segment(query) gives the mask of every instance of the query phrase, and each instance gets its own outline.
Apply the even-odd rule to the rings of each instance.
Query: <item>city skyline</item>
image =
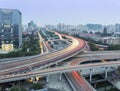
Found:
[[[32,1],[28,0],[22,1],[24,0],[17,1],[19,0],[15,1],[1,0],[0,3],[1,8],[13,9],[17,9],[21,11],[22,13],[23,21],[22,19],[23,24],[27,24],[28,22],[32,20],[39,25],[51,24],[55,24],[62,23],[74,25],[83,24],[93,23],[102,24],[111,24],[120,23],[120,12],[118,12],[120,7],[120,2],[117,0],[81,0],[61,0],[30,0]]]

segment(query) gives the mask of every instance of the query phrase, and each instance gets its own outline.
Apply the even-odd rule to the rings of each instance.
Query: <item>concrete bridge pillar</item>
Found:
[[[105,67],[105,79],[107,79],[107,77],[108,67]]]
[[[62,73],[60,73],[59,75],[59,79],[61,82],[62,78]]]
[[[82,74],[82,70],[79,71],[80,75]]]
[[[91,83],[92,79],[92,74],[93,68],[90,68],[90,79],[89,79]]]
[[[49,81],[49,75],[47,75],[46,80],[47,84]]]

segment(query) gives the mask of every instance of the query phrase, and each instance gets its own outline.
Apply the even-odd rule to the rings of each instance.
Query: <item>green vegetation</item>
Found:
[[[31,35],[29,35],[29,40],[28,41],[24,41],[22,47],[22,51],[25,52],[31,52],[36,53],[34,52],[39,53],[40,53],[40,50],[39,39],[35,38]]]
[[[30,91],[32,89],[36,90],[43,89],[43,87],[40,82],[36,82],[38,83],[33,83],[29,85],[30,86],[26,88],[25,86],[21,85],[13,85],[13,86],[9,88],[8,87],[9,91]],[[2,91],[1,88],[0,86],[0,91]],[[4,89],[4,88],[3,87],[3,89]],[[7,89],[7,91],[8,91],[8,90]]]
[[[95,45],[95,43],[89,42],[89,44],[91,51],[98,51],[99,50]]]
[[[11,87],[11,90],[9,91],[19,91],[21,89],[19,88],[20,87],[15,86]]]
[[[57,35],[55,35],[55,39],[59,39],[59,36]]]
[[[120,50],[120,45],[109,45],[108,48],[108,50]]]
[[[43,89],[42,85],[39,83],[35,83],[37,84],[33,84],[31,87],[31,89],[38,90],[39,89]]]
[[[54,41],[54,44],[58,45],[58,42],[56,41]]]
[[[52,49],[53,48],[54,48],[52,44],[50,45]]]
[[[31,84],[30,88],[29,86],[29,90],[25,89],[27,88],[23,88],[19,86],[15,85],[10,88],[10,91],[28,91],[31,89],[37,90],[42,89],[43,89],[43,87],[40,83],[40,82],[36,83]],[[0,89],[0,91],[1,91],[1,90]]]
[[[38,38],[34,38],[34,36],[32,35],[28,35],[26,36],[27,40],[23,42],[21,50],[17,51],[13,51],[8,53],[9,54],[0,54],[0,58],[8,58],[13,57],[11,58],[15,57],[28,56],[39,54],[40,52],[39,39]]]
[[[18,87],[19,86],[12,86],[10,90],[11,91],[28,91],[26,89]]]

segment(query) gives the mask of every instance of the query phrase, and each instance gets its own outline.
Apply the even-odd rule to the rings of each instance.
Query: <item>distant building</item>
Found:
[[[103,32],[103,34],[107,34],[107,29],[108,28],[104,27]]]
[[[38,30],[38,28],[36,24],[32,21],[28,23],[28,27],[27,32],[30,34],[33,32]]]
[[[22,23],[21,25],[22,21],[21,16],[22,16],[20,11],[15,9],[0,9],[0,46],[3,47],[3,50],[12,50],[10,49],[15,47],[16,48],[17,48],[21,46],[22,42]],[[12,46],[13,44],[13,47]],[[9,47],[6,47],[7,46]]]
[[[111,46],[111,44],[115,45],[119,44],[117,45],[120,45],[120,37],[107,37],[103,39],[103,42],[106,44],[110,44]]]
[[[107,30],[107,33],[114,33],[115,31],[115,25],[108,25],[106,26]]]
[[[85,25],[87,26],[89,30],[94,30],[99,31],[103,30],[103,26],[100,24],[89,24]]]
[[[115,24],[115,32],[120,32],[120,24]]]
[[[113,36],[114,37],[120,37],[120,32],[115,32]]]

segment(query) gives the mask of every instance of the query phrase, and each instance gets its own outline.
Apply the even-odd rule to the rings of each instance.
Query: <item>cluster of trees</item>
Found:
[[[11,91],[29,91],[23,88],[21,88],[17,86],[12,86],[10,90]]]
[[[109,45],[108,48],[108,50],[120,50],[120,45]]]
[[[95,43],[89,42],[89,44],[91,51],[97,51],[100,50],[96,47]]]
[[[40,49],[39,40],[38,38],[35,38],[31,35],[29,35],[29,40],[28,41],[24,41],[22,47],[22,51],[25,52],[33,52],[34,53],[35,52],[40,53]]]
[[[32,89],[36,90],[43,89],[43,86],[39,83],[35,83],[37,84],[31,84],[33,85],[29,88]]]
[[[7,54],[0,54],[0,58],[4,58],[15,57],[27,56],[36,55],[34,54],[38,54],[42,51],[40,51],[39,39],[34,38],[33,35],[28,35],[27,38],[28,36],[29,40],[23,42],[21,50],[16,51],[12,51]]]
[[[53,42],[55,43],[53,44],[58,45],[58,42],[56,41]]]
[[[32,84],[30,88],[28,89],[32,89],[36,90],[43,89],[43,86],[39,83],[35,83],[37,84]],[[12,86],[10,89],[10,91],[29,91],[29,90],[22,88],[18,86]]]

